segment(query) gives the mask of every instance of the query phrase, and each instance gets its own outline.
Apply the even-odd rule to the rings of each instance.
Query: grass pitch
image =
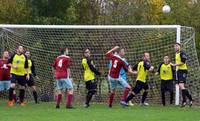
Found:
[[[200,108],[196,107],[189,108],[189,107],[182,108],[174,106],[168,106],[164,107],[160,106],[153,106],[145,107],[135,106],[126,108],[122,108],[120,105],[116,104],[111,109],[109,108],[105,105],[101,104],[96,105],[98,104],[91,105],[91,107],[86,109],[81,105],[77,105],[76,104],[75,109],[65,109],[65,105],[62,105],[60,109],[55,109],[55,107],[54,103],[43,103],[37,104],[29,103],[26,107],[22,107],[18,105],[16,105],[13,107],[7,107],[7,106],[6,102],[0,101],[0,121],[200,121]]]

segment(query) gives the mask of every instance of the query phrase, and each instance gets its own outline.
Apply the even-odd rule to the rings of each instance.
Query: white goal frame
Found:
[[[179,25],[24,25],[8,24],[0,24],[0,28],[32,28],[51,29],[128,29],[135,28],[140,29],[138,28],[151,29],[155,29],[153,28],[162,29],[167,29],[165,28],[172,29],[176,29],[176,42],[179,43],[180,43],[181,37],[181,26]],[[175,93],[176,91],[175,98],[175,105],[179,105],[179,94],[180,96],[179,87],[177,83],[175,87],[176,88]]]

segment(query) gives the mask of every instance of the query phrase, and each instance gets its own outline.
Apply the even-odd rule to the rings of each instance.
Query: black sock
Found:
[[[86,97],[86,104],[90,105],[89,104],[91,99],[92,99],[93,93],[89,91]]]
[[[25,91],[24,89],[20,89],[19,92],[20,103],[22,103],[24,101]]]
[[[126,99],[125,102],[128,103],[134,96],[131,92]]]
[[[186,89],[185,90],[184,88],[185,94],[190,101],[192,101],[192,96],[190,95],[188,90]]]
[[[37,102],[38,104],[37,97],[38,99],[37,92],[36,91],[33,91],[33,96],[36,104]]]
[[[9,101],[12,101],[13,100],[12,96],[13,98],[13,94],[14,88],[10,88],[9,91]]]
[[[165,92],[161,92],[162,99],[162,103],[164,107],[165,105]]]
[[[148,92],[145,91],[142,96],[142,102],[143,104],[147,96]]]
[[[186,101],[185,89],[182,89],[182,100],[183,98],[182,102],[185,103]]]
[[[173,102],[173,91],[171,91],[170,94],[170,104],[174,103]]]

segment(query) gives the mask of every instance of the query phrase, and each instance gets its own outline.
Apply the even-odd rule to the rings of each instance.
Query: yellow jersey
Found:
[[[93,71],[91,70],[89,66],[86,58],[84,58],[83,60],[82,58],[82,63],[84,70],[84,80],[87,81],[94,80],[95,79],[95,75]],[[90,62],[93,64],[93,61]]]
[[[186,54],[182,51],[178,53],[176,53],[176,64],[180,63],[181,62],[185,63],[184,64],[179,66],[178,65],[176,69],[179,70],[187,70],[188,69],[187,66],[186,62],[187,58]]]
[[[11,67],[11,69],[10,73],[13,74],[17,75],[18,76],[24,76],[26,71],[25,70],[27,67],[28,69],[28,62],[26,56],[24,54],[18,55],[19,54],[14,54],[9,60],[9,64],[10,62],[13,66],[17,66],[17,69]]]
[[[150,62],[146,61],[140,61],[136,66],[135,65],[133,69],[137,71],[138,75],[137,73],[137,79],[135,80],[140,81],[145,83],[146,82],[146,78],[148,73],[148,69],[149,70],[151,66]]]
[[[28,73],[31,74],[32,74],[32,62],[29,58],[28,60]]]
[[[173,67],[169,64],[164,64],[164,63],[160,65],[157,72],[160,74],[160,78],[163,80],[173,80]]]

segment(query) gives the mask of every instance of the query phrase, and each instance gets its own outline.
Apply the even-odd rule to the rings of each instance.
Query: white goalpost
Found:
[[[189,86],[195,98],[199,100],[200,84],[198,72],[200,72],[198,60],[195,45],[195,30],[191,27],[185,27],[178,25],[18,25],[0,24],[0,41],[1,39],[0,51],[7,50],[14,52],[15,46],[20,44],[31,51],[33,58],[36,62],[37,74],[43,78],[40,80],[36,80],[37,86],[39,87],[41,99],[44,95],[52,99],[54,85],[50,66],[54,58],[57,56],[59,48],[65,46],[70,48],[70,55],[73,59],[72,74],[73,78],[78,81],[74,83],[75,88],[80,86],[82,97],[84,97],[84,85],[81,69],[82,50],[86,48],[90,48],[92,52],[92,56],[95,61],[96,67],[104,71],[104,76],[97,78],[98,82],[98,91],[94,101],[99,102],[106,102],[108,89],[107,80],[108,67],[107,66],[108,61],[105,58],[104,52],[116,45],[124,47],[127,53],[126,56],[131,65],[136,64],[141,58],[142,53],[146,51],[150,52],[152,60],[152,63],[156,68],[163,60],[164,55],[170,55],[174,63],[175,59],[175,52],[173,46],[174,43],[181,43],[185,51],[189,56],[188,63],[189,67],[188,82],[192,87]],[[159,78],[149,74],[150,78],[146,81],[149,83],[150,87],[149,101],[153,103],[160,103],[160,83]],[[179,93],[179,88],[177,84],[175,84],[175,105],[179,105],[180,99]],[[135,77],[128,77],[128,81],[134,84]],[[80,84],[76,85],[79,80]]]

